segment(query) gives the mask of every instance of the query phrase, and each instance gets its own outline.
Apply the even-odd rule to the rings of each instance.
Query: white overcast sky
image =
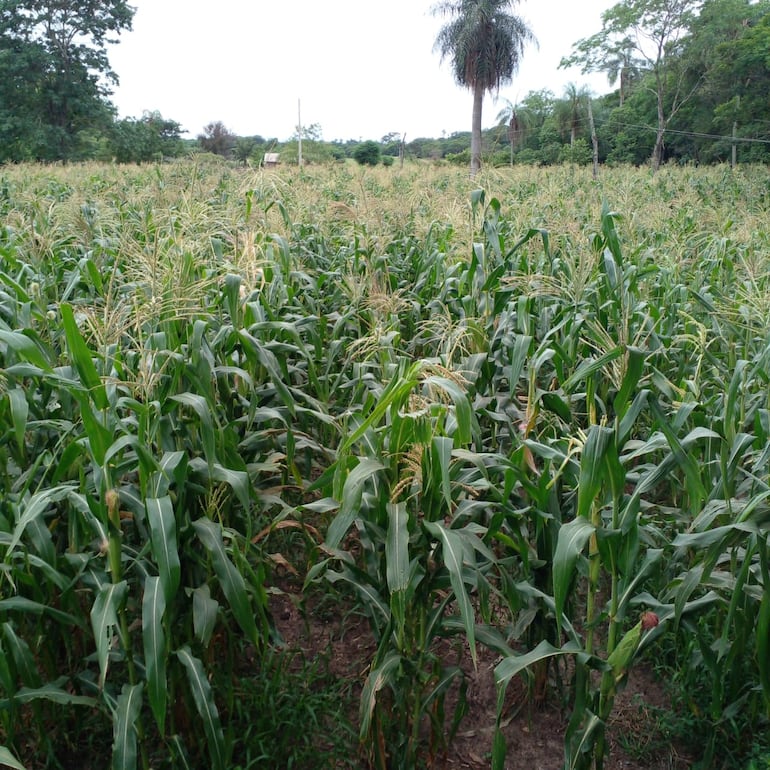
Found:
[[[432,48],[443,19],[431,15],[432,0],[172,0],[130,0],[136,10],[132,31],[122,33],[119,43],[109,50],[110,64],[121,80],[111,97],[121,117],[140,117],[145,110],[159,110],[164,117],[178,121],[189,135],[196,136],[208,122],[221,121],[238,136],[256,135],[285,140],[296,130],[299,101],[303,125],[320,123],[324,139],[377,139],[392,131],[406,134],[407,141],[470,129],[471,94],[455,84],[448,64]],[[534,89],[549,88],[559,96],[568,82],[589,86],[597,95],[610,90],[605,77],[558,69],[559,60],[570,53],[572,43],[601,29],[601,12],[615,4],[616,0],[521,0],[515,11],[530,23],[541,47],[528,47],[512,85],[502,87],[497,103],[489,96],[484,105],[484,127],[492,126],[505,98],[515,102]]]

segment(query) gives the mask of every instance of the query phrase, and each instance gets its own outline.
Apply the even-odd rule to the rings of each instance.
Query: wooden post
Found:
[[[298,127],[297,125],[298,133],[298,165],[301,169],[302,163],[302,127],[301,116],[300,99],[298,99]]]
[[[591,100],[589,96],[588,101],[588,114],[593,150],[593,178],[595,181],[598,177],[598,139],[596,133],[592,110]]]
[[[733,120],[732,133],[731,162],[731,169],[735,168],[737,164],[737,142],[735,141],[737,137],[737,117]],[[740,94],[736,98],[736,112],[740,105]]]

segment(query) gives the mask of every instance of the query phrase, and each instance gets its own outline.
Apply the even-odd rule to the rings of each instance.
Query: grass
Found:
[[[9,166],[0,172],[0,368],[0,460],[4,490],[0,507],[0,734],[7,749],[28,767],[66,765],[66,736],[52,727],[63,712],[80,715],[89,752],[117,765],[303,766],[309,746],[282,746],[261,715],[269,711],[289,733],[302,724],[318,724],[324,761],[351,755],[347,730],[332,736],[341,694],[313,661],[300,664],[278,655],[268,593],[275,570],[293,566],[313,591],[342,592],[369,621],[375,650],[362,688],[357,733],[372,767],[404,767],[445,750],[463,715],[464,673],[437,654],[437,640],[453,636],[474,656],[479,643],[500,654],[499,688],[518,675],[543,685],[553,667],[576,673],[566,695],[571,716],[564,753],[570,767],[601,767],[614,699],[639,655],[666,648],[682,692],[702,692],[698,718],[716,729],[704,755],[753,761],[770,713],[768,527],[770,435],[767,212],[770,181],[765,168],[605,169],[598,183],[579,167],[491,169],[476,179],[437,164],[361,170],[348,164],[268,172],[194,159],[155,168]],[[489,750],[497,767],[505,760],[503,729]],[[245,649],[257,674],[238,679]],[[659,626],[642,631],[641,612],[654,612]]]

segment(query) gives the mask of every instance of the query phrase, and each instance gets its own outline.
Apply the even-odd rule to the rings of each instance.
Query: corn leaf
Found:
[[[219,602],[211,598],[210,589],[207,583],[193,590],[193,630],[196,637],[201,641],[204,646],[208,646],[216,624]]]
[[[11,418],[13,426],[15,438],[19,448],[23,453],[25,446],[25,434],[27,427],[27,423],[29,412],[29,406],[25,392],[20,388],[15,388],[8,391]]]
[[[175,516],[171,499],[167,496],[160,498],[147,498],[145,502],[146,514],[150,529],[150,536],[152,553],[159,572],[160,580],[163,588],[165,601],[170,602],[176,594],[179,586],[181,573],[180,560],[177,545],[177,536]]]
[[[32,364],[43,372],[52,372],[52,364],[48,361],[40,347],[28,336],[21,332],[0,329],[0,342],[4,343],[8,348],[12,350],[22,359]]]
[[[136,723],[141,711],[143,683],[132,685],[125,684],[118,699],[113,724],[113,749],[112,766],[113,770],[135,770],[137,763],[137,744]]]
[[[0,746],[0,765],[11,768],[14,770],[27,770],[13,755],[8,748],[4,746]]]
[[[74,317],[74,313],[71,305],[67,303],[61,303],[60,308],[66,340],[75,368],[83,384],[89,392],[94,403],[98,409],[106,409],[109,404],[104,384],[95,367],[91,353],[81,335]]]
[[[203,724],[203,729],[207,740],[212,769],[217,770],[226,770],[227,764],[224,736],[221,725],[218,710],[213,697],[213,693],[201,661],[192,655],[190,648],[185,645],[176,652],[178,658],[186,670],[187,678],[195,706]]]
[[[360,734],[362,739],[366,739],[369,735],[371,727],[371,722],[377,700],[378,693],[386,686],[392,683],[401,664],[402,658],[398,653],[391,651],[386,656],[382,663],[371,671],[367,677],[362,691],[360,705]]]
[[[104,585],[98,593],[91,610],[90,617],[97,649],[97,657],[100,671],[99,686],[103,689],[107,675],[109,651],[118,622],[117,612],[126,595],[128,586],[124,580],[119,583]]]
[[[406,610],[406,596],[410,580],[408,516],[405,503],[388,505],[388,527],[385,545],[386,567],[386,578],[390,596],[391,613],[396,626],[397,637],[401,643],[403,639]]]
[[[574,578],[576,561],[595,529],[594,525],[584,518],[576,518],[559,528],[556,548],[553,560],[553,589],[558,633],[561,633],[562,617],[568,594]]]
[[[477,655],[475,645],[475,616],[471,600],[465,585],[463,570],[465,554],[465,548],[462,536],[455,530],[447,529],[442,522],[427,522],[423,524],[429,532],[441,542],[444,564],[449,574],[450,581],[465,629],[467,639],[473,662],[475,667],[477,660]]]
[[[336,548],[342,540],[358,514],[364,487],[367,481],[383,469],[382,464],[375,460],[369,459],[363,459],[350,471],[345,480],[343,487],[340,509],[328,528],[326,539],[327,548]]]
[[[166,599],[160,577],[150,576],[145,579],[142,607],[142,635],[148,695],[148,699],[161,735],[165,734],[165,724],[167,701],[166,663],[167,657],[163,618],[166,607]]]
[[[259,636],[244,578],[226,554],[221,527],[207,518],[203,518],[193,522],[193,526],[199,538],[211,556],[213,566],[221,587],[235,618],[249,641],[258,647],[259,641]]]

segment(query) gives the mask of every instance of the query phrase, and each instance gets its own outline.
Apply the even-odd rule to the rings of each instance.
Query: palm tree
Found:
[[[499,111],[496,119],[499,126],[505,126],[510,147],[510,162],[513,166],[513,157],[515,147],[523,143],[526,137],[528,130],[532,127],[533,117],[531,113],[526,106],[520,103],[515,104],[508,99],[505,99],[505,106]]]
[[[486,91],[497,91],[502,83],[510,82],[518,67],[525,45],[529,42],[536,42],[532,31],[521,18],[511,13],[510,9],[519,0],[442,0],[433,7],[433,13],[451,18],[438,33],[434,48],[439,51],[442,59],[450,57],[454,76],[459,84],[473,91],[470,174],[475,177],[481,167],[481,123],[483,98]]]
[[[571,81],[565,88],[563,97],[555,105],[556,118],[562,130],[568,131],[570,136],[570,146],[574,145],[579,130],[586,121],[590,91],[586,86],[579,87]]]

